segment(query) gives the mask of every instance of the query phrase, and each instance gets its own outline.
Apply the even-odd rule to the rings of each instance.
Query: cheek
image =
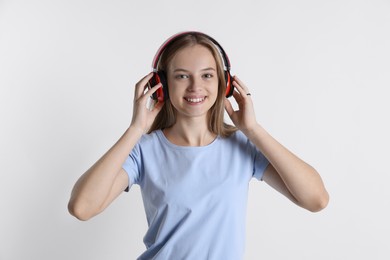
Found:
[[[220,92],[225,90],[220,90],[219,85],[218,87],[219,83],[218,81],[214,83],[213,86],[213,94],[214,92],[216,96],[220,96],[218,95],[221,94]]]
[[[168,84],[169,99],[173,107],[177,107],[182,101],[183,92],[182,94],[180,90],[182,88],[176,84]]]
[[[182,94],[183,87],[177,84],[173,83],[174,84],[168,84],[168,86],[169,96],[173,98],[176,98],[183,95]]]
[[[220,92],[218,88],[218,86],[214,87],[212,87],[214,88],[210,91],[211,95],[210,97],[213,104],[215,104],[220,94],[219,92]]]

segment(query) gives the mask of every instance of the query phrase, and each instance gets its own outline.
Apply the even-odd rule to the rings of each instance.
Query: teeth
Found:
[[[194,99],[190,98],[187,98],[186,100],[192,103],[196,103],[201,102],[206,98],[192,98]]]

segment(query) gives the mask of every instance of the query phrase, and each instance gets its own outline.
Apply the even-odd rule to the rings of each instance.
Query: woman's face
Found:
[[[216,100],[218,92],[218,78],[216,62],[210,50],[201,45],[194,45],[183,49],[176,53],[168,66],[167,75],[168,79],[169,93],[170,101],[177,111],[177,116],[195,117],[206,116],[208,111],[212,107]]]

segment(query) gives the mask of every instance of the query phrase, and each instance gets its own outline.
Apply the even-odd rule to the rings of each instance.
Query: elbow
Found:
[[[80,203],[75,201],[76,200],[70,200],[68,204],[68,210],[70,214],[76,218],[81,221],[86,221],[92,218],[94,215],[89,212],[85,206]]]
[[[306,208],[313,213],[318,212],[326,208],[329,202],[329,194],[325,191],[324,190],[323,194],[319,195],[316,199],[314,199],[309,207]]]

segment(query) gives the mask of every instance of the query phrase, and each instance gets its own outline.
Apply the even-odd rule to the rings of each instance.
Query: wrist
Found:
[[[265,133],[265,130],[257,123],[252,126],[244,129],[241,129],[242,132],[250,139],[255,136],[257,136],[262,133]]]
[[[140,137],[147,132],[141,127],[137,127],[139,126],[133,125],[131,124],[127,130],[128,133],[129,131],[132,135]]]

